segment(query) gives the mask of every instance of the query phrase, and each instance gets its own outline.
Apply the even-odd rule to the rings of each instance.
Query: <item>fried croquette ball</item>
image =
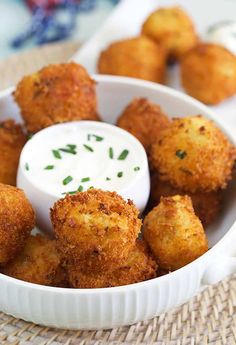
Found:
[[[164,48],[145,36],[140,36],[140,37],[128,39],[112,43],[109,47],[101,53],[98,63],[98,69],[99,73],[117,75],[130,77],[147,80],[159,83],[165,83],[166,61],[166,56]]]
[[[147,214],[144,220],[144,237],[150,247],[152,252],[156,258],[158,263],[162,269],[166,269],[172,271],[177,269],[191,262],[203,254],[208,250],[208,246],[207,239],[200,221],[196,215],[195,215],[190,197],[177,195],[172,197],[161,198],[160,204]]]
[[[66,258],[73,259],[77,262],[83,262],[85,269],[101,269],[101,267],[110,267],[120,263],[121,259],[126,259],[130,250],[134,244],[140,230],[141,225],[141,221],[138,217],[139,211],[130,200],[127,203],[118,193],[92,189],[85,192],[81,192],[74,195],[69,195],[55,203],[51,211],[51,219],[58,242],[58,246]]]
[[[20,124],[16,124],[14,120],[9,119],[0,123],[0,144],[1,148],[0,155],[0,159],[1,163],[0,168],[0,183],[8,184],[15,186],[16,184],[16,177],[19,159],[21,151],[23,147],[27,140],[26,134],[24,133],[22,128]]]
[[[193,205],[194,210],[196,214],[199,218],[205,227],[209,225],[216,219],[219,214],[221,207],[222,195],[221,191],[213,191],[211,192],[203,192],[187,193],[191,198]],[[165,197],[177,195],[185,195],[186,193],[180,189],[172,187],[168,182],[164,182],[160,180],[158,174],[152,174],[151,179],[150,208],[152,208],[158,205],[160,201],[161,197]]]
[[[31,231],[35,225],[35,214],[33,209],[27,198],[22,190],[15,187],[3,184],[0,184],[0,266],[5,264],[12,259],[24,247],[26,240],[29,236]]]
[[[202,43],[191,50],[185,55],[181,61],[181,76],[182,84],[187,93],[197,99],[207,104],[217,104],[227,98],[234,95],[236,92],[236,56],[220,45]]]
[[[43,236],[39,235],[33,236],[31,235],[27,240],[25,246],[19,254],[3,268],[2,273],[9,276],[25,281],[41,285],[56,286],[60,285],[61,282],[57,281],[59,276],[63,281],[64,276],[62,276],[60,264],[60,258],[56,248],[55,241]]]
[[[168,118],[163,112],[160,106],[150,102],[144,98],[136,98],[127,106],[117,121],[117,125],[122,128],[126,130],[132,134],[142,143],[147,151],[152,143],[158,140],[161,130],[165,129],[170,124],[170,120]]]
[[[150,253],[144,241],[137,240],[136,244],[131,250],[126,261],[118,268],[114,270],[106,270],[98,272],[92,273],[85,272],[80,270],[77,265],[69,265],[67,268],[69,282],[72,288],[98,288],[111,287],[131,284],[151,279],[156,277],[157,265]]]
[[[151,148],[150,161],[153,168],[159,172],[160,180],[167,181],[173,186],[185,191],[193,193],[197,191],[213,191],[226,187],[227,183],[231,178],[235,155],[235,149],[220,129],[211,121],[199,115],[190,117],[173,119],[171,125],[166,129],[162,131],[160,138]]]
[[[97,103],[95,89],[95,83],[90,77],[85,69],[80,65],[72,62],[66,64],[50,65],[31,75],[24,77],[18,85],[14,94],[15,99],[19,106],[28,131],[32,133],[36,132],[44,128],[57,123],[82,120],[98,120],[97,109]]]
[[[182,8],[178,7],[166,7],[164,8],[160,8],[152,13],[146,20],[143,25],[142,30],[142,34],[146,35],[165,47],[166,49],[169,61],[173,61],[178,60],[190,49],[197,44],[198,39],[192,21]]]

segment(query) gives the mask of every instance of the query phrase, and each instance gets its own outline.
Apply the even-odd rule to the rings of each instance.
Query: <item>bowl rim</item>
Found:
[[[86,289],[66,288],[46,286],[23,281],[0,273],[0,282],[3,278],[6,282],[15,284],[22,287],[29,288],[43,292],[63,294],[64,295],[84,294],[87,295],[100,293],[98,294],[124,293],[129,291],[127,290],[136,290],[140,288],[146,288],[151,284],[158,281],[160,283],[178,275],[182,274],[190,268],[202,261],[206,260],[216,252],[222,245],[236,230],[236,219],[229,229],[221,239],[211,248],[208,251],[192,262],[177,270],[156,278],[132,284],[105,288],[92,288]],[[236,146],[236,140],[226,127],[215,118],[214,113],[210,108],[192,97],[170,87],[149,81],[127,77],[120,76],[102,75],[93,74],[92,77],[96,83],[103,82],[103,83],[124,84],[132,86],[139,86],[145,88],[150,88],[174,97],[186,103],[190,103],[199,108],[200,111],[207,113],[206,117],[215,122],[219,128],[223,131],[232,143]],[[0,101],[4,98],[10,96],[14,91],[16,87],[12,86],[0,92]]]

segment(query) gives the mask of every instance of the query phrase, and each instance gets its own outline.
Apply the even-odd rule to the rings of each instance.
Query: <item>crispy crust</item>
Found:
[[[163,83],[165,82],[166,66],[166,54],[164,48],[148,38],[143,36],[127,39],[113,43],[104,50],[101,54],[98,61],[98,72],[104,74],[108,74],[125,76],[148,80],[155,82]]]
[[[220,188],[226,188],[228,182],[231,178],[236,151],[235,149],[220,129],[215,126],[213,122],[201,116],[193,116],[188,118],[174,119],[167,129],[162,131],[160,140],[152,146],[150,158],[151,164],[154,169],[159,172],[160,179],[163,181],[168,181],[171,185],[187,192],[205,191],[205,192],[218,190]],[[181,158],[181,153],[184,153],[184,157]]]
[[[187,196],[162,197],[160,204],[151,211],[144,219],[144,237],[156,258],[161,269],[173,271],[191,262],[203,254],[208,250],[208,246],[207,239],[200,221],[195,214],[192,205],[191,198]]]
[[[233,95],[236,93],[236,57],[223,47],[218,45],[212,44],[202,43],[191,50],[185,55],[181,61],[181,76],[182,84],[188,94],[207,104],[216,104]]]
[[[24,77],[18,85],[14,94],[15,99],[21,110],[22,117],[25,121],[28,131],[33,133],[54,124],[63,122],[81,120],[98,120],[97,109],[97,103],[95,89],[95,83],[90,77],[83,67],[75,63],[66,63],[68,64],[50,65],[45,67],[38,72],[29,76]]]
[[[15,187],[10,186],[2,184],[0,184],[0,265],[4,264],[10,260],[24,247],[26,240],[29,236],[31,231],[35,225],[35,216],[34,211],[23,191]]]
[[[141,221],[138,217],[139,212],[131,201],[125,202],[117,193],[93,189],[88,191],[68,196],[58,201],[51,210],[51,218],[60,251],[64,254],[65,259],[72,259],[76,262],[82,262],[86,270],[92,269],[93,270],[108,267],[114,267],[120,264],[120,261],[126,259],[130,250],[133,246],[140,230],[141,226]]]
[[[151,144],[158,140],[161,131],[169,126],[170,122],[169,118],[164,114],[160,106],[150,102],[145,98],[136,98],[131,101],[120,116],[117,121],[117,125],[122,128],[126,130],[135,136],[142,143],[146,150],[149,150]]]
[[[19,159],[21,151],[23,147],[27,140],[26,134],[23,132],[23,128],[20,124],[16,124],[14,120],[9,119],[2,122],[0,122],[0,145],[1,149],[0,154],[0,162],[1,160],[0,169],[0,183],[8,184],[15,186],[16,184],[16,177]]]

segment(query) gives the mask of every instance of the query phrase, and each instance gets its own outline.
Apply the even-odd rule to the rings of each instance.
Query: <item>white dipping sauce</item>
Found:
[[[142,212],[145,207],[150,193],[150,181],[147,157],[144,148],[136,138],[129,133],[115,126],[102,122],[86,121],[59,124],[49,127],[37,133],[27,142],[22,151],[18,170],[17,185],[24,190],[36,211],[40,225],[50,230],[49,210],[57,200],[64,197],[67,193],[71,194],[84,191],[90,188],[95,188],[117,192],[126,199],[130,198]]]
[[[228,22],[224,22],[216,24],[209,28],[207,33],[206,36],[206,40],[209,42],[222,45],[232,53],[236,55],[236,21],[226,21]]]

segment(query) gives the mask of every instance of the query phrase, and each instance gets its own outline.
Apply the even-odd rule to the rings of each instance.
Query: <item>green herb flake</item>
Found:
[[[44,170],[53,170],[54,169],[54,165],[49,165],[45,167]]]
[[[28,171],[29,171],[29,164],[27,163],[25,163],[25,170]]]
[[[30,140],[33,136],[32,132],[31,134],[28,135],[28,140]]]
[[[94,186],[90,186],[89,189],[94,189]]]
[[[108,150],[110,159],[113,159],[114,157],[114,152],[112,147],[109,147],[109,152]]]
[[[81,184],[78,188],[78,191],[81,192],[83,191],[83,186]]]
[[[118,158],[118,160],[125,160],[129,153],[130,152],[126,149],[122,151]]]
[[[90,181],[90,178],[88,177],[84,177],[86,178],[82,178],[81,181],[82,182],[86,182]]]
[[[68,176],[62,181],[63,185],[66,185],[70,183],[73,179],[71,176]]]
[[[185,158],[187,154],[185,151],[181,150],[177,150],[176,152],[176,156],[181,159],[181,160]]]
[[[74,150],[76,149],[77,145],[73,144],[68,144],[66,145],[69,149]]]
[[[95,139],[95,140],[99,142],[104,140],[104,138],[100,136],[93,134],[93,136]]]
[[[59,150],[65,153],[74,154],[74,155],[78,153],[73,149],[67,148],[59,148]]]
[[[62,159],[60,152],[57,150],[52,150],[52,152],[55,158],[60,159]]]
[[[91,137],[91,134],[88,134],[87,136],[87,140],[90,141]]]
[[[91,152],[95,152],[94,151],[92,147],[85,144],[83,144],[84,148],[89,151]]]
[[[111,179],[112,178],[106,177],[106,181],[110,181]]]
[[[139,171],[140,169],[139,165],[138,167],[137,165],[135,168],[134,166],[134,171]]]
[[[121,178],[123,176],[123,172],[118,172],[117,175],[118,178]]]
[[[77,191],[70,191],[61,193],[63,195],[68,195],[66,194],[72,195],[77,193]]]

